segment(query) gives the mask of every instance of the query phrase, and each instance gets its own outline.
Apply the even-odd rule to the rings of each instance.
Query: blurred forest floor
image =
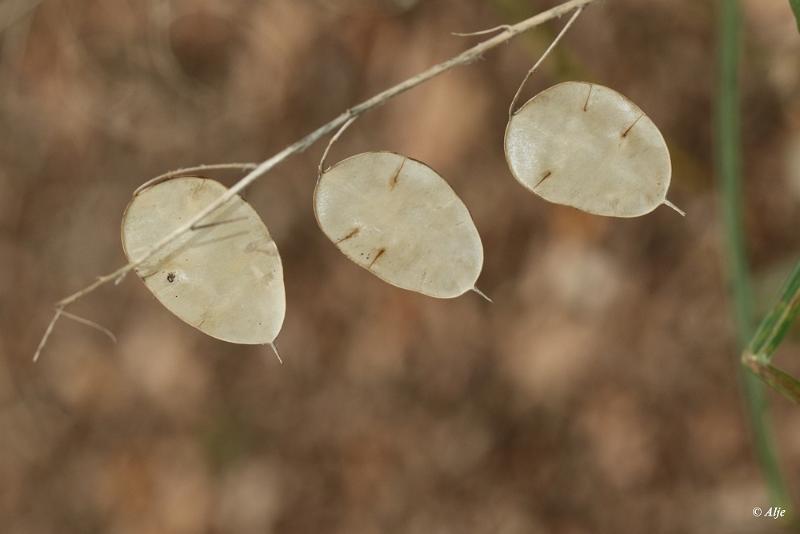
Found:
[[[10,0],[0,4],[0,432],[0,530],[4,533],[466,533],[771,532],[778,526],[751,518],[753,506],[770,506],[752,452],[736,383],[737,358],[723,265],[711,142],[715,78],[715,2],[690,0],[606,0],[589,7],[526,89],[529,96],[560,80],[582,79],[614,87],[640,105],[662,129],[672,151],[674,170],[670,199],[689,212],[684,220],[665,207],[636,220],[604,219],[547,203],[518,186],[505,166],[502,145],[508,104],[524,74],[564,21],[547,25],[405,95],[360,119],[334,147],[329,162],[366,150],[389,149],[425,161],[445,177],[469,207],[484,241],[486,260],[479,286],[495,299],[491,306],[473,294],[443,302],[393,288],[346,260],[315,226],[311,198],[322,144],[285,163],[246,192],[280,247],[286,275],[288,314],[278,342],[286,363],[282,367],[262,348],[230,345],[205,337],[163,309],[134,275],[94,294],[72,309],[109,327],[120,338],[117,345],[84,326],[62,320],[37,366],[29,361],[57,300],[123,263],[118,222],[134,188],[168,169],[203,163],[262,160],[359,101],[477,42],[450,34],[512,22],[556,4],[550,0],[171,0]],[[800,251],[800,41],[786,1],[746,0],[743,119],[748,241],[762,312]],[[779,449],[795,495],[800,497],[800,409],[773,395]],[[800,374],[800,341],[795,334],[780,350],[779,365]]]

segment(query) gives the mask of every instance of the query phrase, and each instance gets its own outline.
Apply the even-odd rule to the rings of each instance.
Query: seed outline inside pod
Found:
[[[223,341],[240,344],[272,344],[280,331],[285,317],[286,302],[282,263],[278,249],[260,215],[243,199],[236,194],[230,200],[161,252],[137,267],[135,272],[155,298],[179,319],[207,335]],[[146,183],[136,191],[124,211],[121,224],[121,237],[123,249],[130,262],[134,260],[163,237],[227,191],[225,186],[209,178],[193,176],[182,176],[152,183]]]
[[[547,88],[530,99],[512,114],[507,124],[504,139],[504,150],[508,166],[515,179],[527,189],[548,201],[573,207],[597,215],[621,217],[636,217],[649,213],[662,203],[676,209],[666,198],[671,179],[671,162],[668,148],[661,132],[649,117],[632,101],[617,91],[601,85],[587,82],[567,81]]]
[[[428,165],[411,157],[389,151],[369,151],[347,157],[324,170],[317,181],[314,192],[314,213],[320,229],[347,258],[391,285],[437,298],[453,298],[474,289],[483,265],[483,249],[480,237],[467,207],[445,179]]]

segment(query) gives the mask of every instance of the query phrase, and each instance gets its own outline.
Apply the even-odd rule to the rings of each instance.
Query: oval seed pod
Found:
[[[210,336],[233,343],[252,344],[271,344],[281,329],[285,313],[285,294],[281,261],[277,248],[266,227],[254,209],[237,195],[152,258],[136,268],[136,272],[159,301],[182,320]],[[122,224],[122,244],[129,261],[134,261],[160,240],[225,193],[226,187],[213,180],[195,177],[180,177],[143,187],[135,193],[124,214]]]
[[[442,177],[423,163],[390,152],[370,152],[353,156],[338,163],[321,174],[314,192],[315,213],[320,228],[348,258],[390,284],[437,298],[453,298],[473,289],[482,268],[483,250],[479,234],[465,205]]]
[[[677,209],[665,199],[671,176],[671,166],[668,148],[659,130],[640,108],[618,92],[603,86],[582,82],[565,82],[546,89],[527,102],[510,117],[505,136],[505,153],[512,174],[522,185],[549,201],[574,207],[593,214],[621,217],[634,217],[649,213],[662,203]]]

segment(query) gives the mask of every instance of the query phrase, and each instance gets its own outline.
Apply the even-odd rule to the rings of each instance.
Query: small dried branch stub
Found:
[[[515,107],[525,85],[530,78],[538,68],[544,61],[563,37],[581,13],[584,7],[581,7],[577,9],[541,56],[526,74],[519,86],[509,106],[509,119],[513,116]]]

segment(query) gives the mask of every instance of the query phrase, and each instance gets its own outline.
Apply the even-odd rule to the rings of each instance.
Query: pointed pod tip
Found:
[[[484,293],[479,289],[477,287],[473,287],[469,290],[477,294],[490,303],[493,303],[493,300]]]
[[[681,209],[674,204],[670,201],[666,199],[663,202],[663,204],[669,207],[675,211],[684,218],[686,216],[686,212]]]
[[[268,344],[276,357],[281,365],[284,363],[274,343],[275,342],[271,342]]]

